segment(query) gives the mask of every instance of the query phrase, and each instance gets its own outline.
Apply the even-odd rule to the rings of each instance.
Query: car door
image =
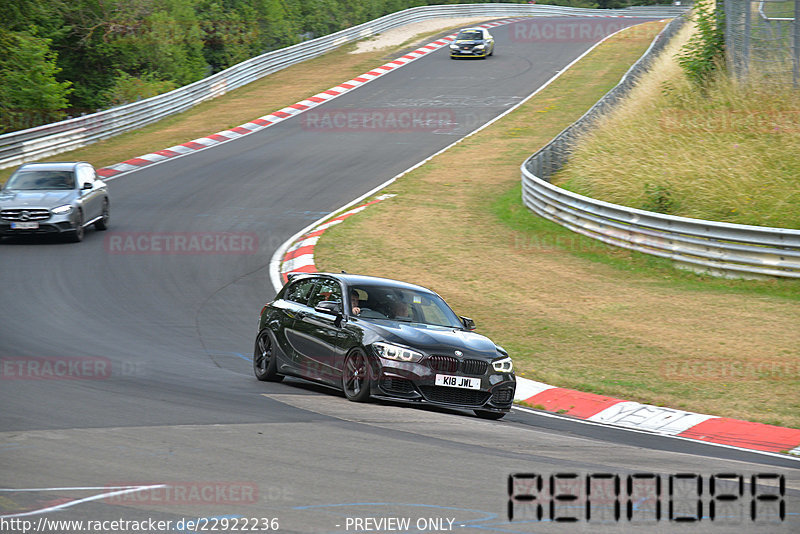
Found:
[[[300,368],[299,356],[292,343],[294,324],[298,314],[306,313],[308,300],[318,280],[317,278],[304,278],[295,281],[288,286],[281,299],[274,301],[271,306],[275,312],[270,318],[279,355],[277,360],[279,373],[298,373]]]
[[[292,346],[297,355],[300,374],[308,378],[332,384],[337,384],[336,379],[337,375],[335,358],[340,336],[340,319],[331,314],[319,312],[314,309],[319,303],[324,301],[335,302],[339,304],[339,309],[343,310],[342,288],[338,280],[327,278],[320,278],[311,295],[305,308],[297,314],[291,331],[287,335]]]
[[[82,164],[77,167],[77,184],[80,190],[81,200],[83,208],[84,222],[87,222],[96,218],[102,214],[102,204],[103,198],[102,187],[102,181],[96,185],[96,175],[94,169],[88,165]],[[86,184],[91,185],[91,188],[86,189]]]

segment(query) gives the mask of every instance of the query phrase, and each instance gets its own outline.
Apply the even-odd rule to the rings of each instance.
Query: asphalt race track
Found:
[[[800,532],[800,464],[795,460],[574,422],[517,410],[499,422],[482,421],[466,413],[385,403],[353,404],[334,391],[292,379],[280,384],[258,383],[250,364],[258,312],[274,293],[267,270],[273,251],[298,230],[407,169],[520,101],[591,46],[590,39],[527,40],[512,25],[495,28],[496,54],[485,61],[450,61],[444,48],[309,112],[249,136],[111,180],[112,218],[109,232],[89,231],[81,245],[23,238],[0,243],[0,372],[0,532],[22,532],[24,519],[43,532],[72,532],[77,528],[36,523],[41,520],[128,521],[173,521],[149,531],[233,531],[232,518],[241,521],[236,530],[294,532],[419,531],[502,532],[676,532]],[[623,482],[621,520],[615,523],[613,501],[561,500],[551,510],[544,492],[541,520],[534,505],[517,496],[536,493],[531,486],[515,486],[514,520],[509,522],[509,474],[573,475],[558,480],[584,482],[590,474],[618,474]],[[625,482],[631,473],[654,473],[663,477],[661,521],[656,522],[647,498],[632,501],[632,522],[626,518]],[[710,521],[710,476],[721,472],[733,481],[759,474],[757,496],[746,483],[744,494],[717,504],[715,521]],[[554,25],[588,24],[594,30],[601,21],[615,30],[642,20],[569,18],[544,21]],[[696,513],[697,498],[691,496],[699,477],[704,481],[702,520],[689,526],[667,519]],[[178,239],[205,243],[201,253],[164,253],[165,242]],[[412,110],[426,118],[396,132],[391,121]],[[98,532],[142,531],[129,525],[106,523]],[[66,370],[70,377],[44,376],[48,368]],[[668,496],[670,474],[695,475],[674,478],[675,492]],[[574,523],[549,521],[552,516],[580,518]],[[371,116],[378,126],[364,126],[363,116]],[[211,518],[203,524],[186,525],[197,518]],[[273,110],[253,110],[253,119]],[[786,494],[778,495],[783,475]]]

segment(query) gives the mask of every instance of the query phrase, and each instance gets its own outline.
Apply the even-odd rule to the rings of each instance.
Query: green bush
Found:
[[[113,86],[105,93],[106,100],[113,106],[121,105],[133,102],[167,92],[178,87],[175,82],[168,80],[160,80],[152,73],[148,73],[139,77],[135,77],[123,71],[118,71],[118,75],[115,77]]]
[[[725,44],[724,37],[724,13],[720,7],[715,5],[714,0],[701,0],[696,3],[694,15],[697,28],[697,32],[682,49],[677,59],[679,64],[683,69],[688,77],[695,85],[704,86],[709,80],[712,73],[724,65]]]

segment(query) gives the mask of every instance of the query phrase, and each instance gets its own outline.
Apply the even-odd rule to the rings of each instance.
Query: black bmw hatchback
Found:
[[[510,410],[514,396],[515,378],[511,359],[503,349],[484,336],[475,333],[473,320],[457,316],[438,294],[420,286],[382,278],[345,274],[313,273],[292,276],[273,301],[264,306],[261,313],[253,360],[255,376],[260,380],[281,381],[288,374],[340,388],[351,401],[364,402],[372,397],[421,402],[472,410],[480,417],[497,420]]]

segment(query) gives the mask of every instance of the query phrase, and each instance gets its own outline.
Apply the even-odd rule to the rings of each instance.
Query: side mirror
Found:
[[[92,189],[93,187],[93,183],[91,182],[85,182],[83,185],[82,189],[86,190],[88,189]]]
[[[314,310],[318,312],[336,316],[341,315],[342,311],[340,303],[335,301],[323,301],[318,303]]]
[[[474,322],[471,318],[460,316],[460,319],[466,330],[473,331],[477,328]]]

